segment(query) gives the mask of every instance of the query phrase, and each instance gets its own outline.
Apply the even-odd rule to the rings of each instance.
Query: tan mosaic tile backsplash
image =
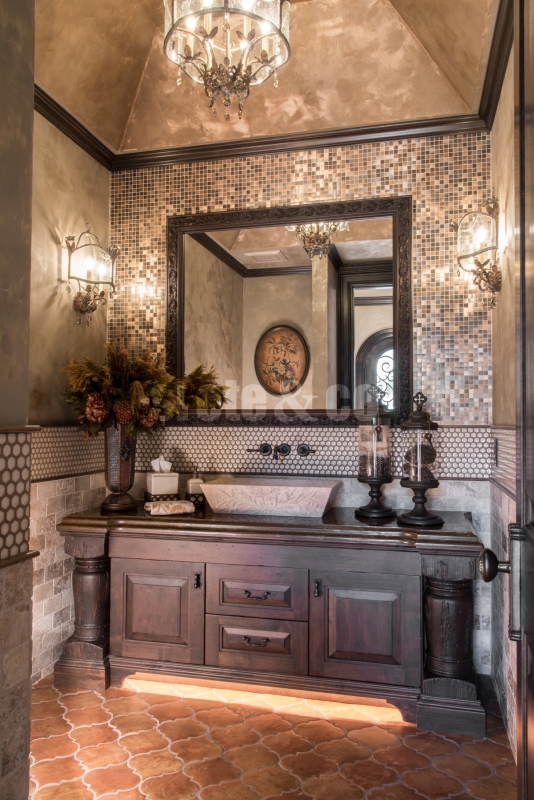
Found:
[[[172,215],[292,205],[410,194],[413,199],[414,388],[424,390],[431,400],[431,407],[443,423],[488,425],[491,421],[491,316],[479,291],[464,277],[456,277],[455,237],[448,224],[484,201],[491,192],[490,136],[485,132],[325,149],[143,169],[112,174],[111,198],[111,239],[122,246],[118,267],[119,294],[109,305],[109,339],[126,345],[134,355],[148,348],[163,351],[165,340],[166,294],[166,219]]]

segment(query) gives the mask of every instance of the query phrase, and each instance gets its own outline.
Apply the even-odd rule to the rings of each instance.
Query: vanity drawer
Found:
[[[270,567],[208,564],[206,572],[206,613],[231,615],[260,617],[265,619],[308,620],[308,570]]]
[[[213,666],[278,673],[308,675],[308,623],[302,622],[206,615],[206,626],[205,664]]]

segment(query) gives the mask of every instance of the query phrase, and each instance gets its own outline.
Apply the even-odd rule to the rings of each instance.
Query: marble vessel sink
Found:
[[[283,476],[273,476],[262,478],[255,478],[223,476],[203,484],[202,489],[213,511],[218,513],[308,517],[322,517],[331,506],[341,485],[340,481],[317,478],[290,478]]]

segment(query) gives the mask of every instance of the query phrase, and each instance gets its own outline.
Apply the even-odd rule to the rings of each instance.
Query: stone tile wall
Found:
[[[30,560],[0,568],[0,800],[18,800],[28,796],[28,755],[30,736],[29,710],[30,706],[30,677],[32,617],[31,599],[32,579],[32,565]]]
[[[57,526],[67,514],[96,506],[102,501],[105,495],[104,473],[33,483],[31,487],[30,516],[30,548],[41,552],[33,562],[33,637],[32,680],[36,681],[52,672],[54,665],[61,653],[63,644],[73,632],[74,618],[72,587],[72,572],[75,561],[65,553],[62,538],[57,530]]]

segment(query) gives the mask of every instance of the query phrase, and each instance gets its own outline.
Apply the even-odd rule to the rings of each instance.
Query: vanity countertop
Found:
[[[322,518],[263,516],[240,514],[215,514],[208,508],[205,512],[176,516],[152,516],[145,511],[141,502],[136,514],[104,514],[97,508],[68,515],[57,528],[63,536],[93,536],[163,538],[180,539],[184,538],[208,541],[256,542],[285,544],[298,543],[302,545],[325,544],[345,547],[398,548],[422,551],[467,555],[479,555],[481,545],[466,514],[462,512],[439,512],[445,523],[438,528],[418,529],[398,524],[395,519],[374,524],[355,517],[353,508],[336,507],[327,512]]]

